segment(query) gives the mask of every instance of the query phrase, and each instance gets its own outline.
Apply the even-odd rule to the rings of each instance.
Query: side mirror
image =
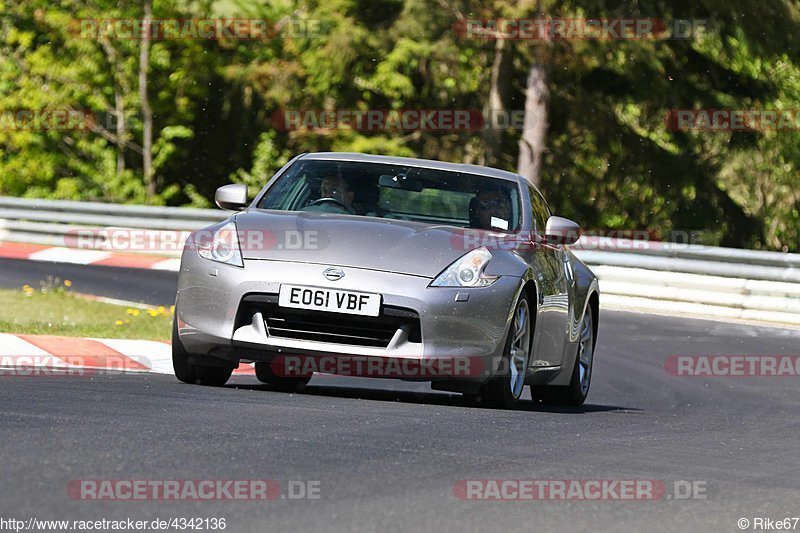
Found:
[[[545,232],[545,239],[548,244],[559,244],[570,245],[576,243],[580,236],[580,226],[571,220],[556,216],[552,216],[547,220]]]
[[[215,194],[215,204],[222,209],[238,211],[244,209],[247,205],[247,187],[243,184],[230,184],[218,188]]]

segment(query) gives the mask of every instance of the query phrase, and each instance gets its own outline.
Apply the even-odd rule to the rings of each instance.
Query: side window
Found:
[[[532,211],[533,227],[532,228],[536,235],[543,235],[545,230],[547,220],[550,216],[548,208],[542,196],[533,186],[529,186],[529,192]]]

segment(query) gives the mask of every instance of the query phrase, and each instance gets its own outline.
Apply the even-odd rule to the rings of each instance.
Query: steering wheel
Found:
[[[308,206],[314,206],[321,205],[325,203],[331,203],[335,204],[340,207],[347,212],[350,213],[351,209],[347,207],[344,203],[337,199],[332,197],[324,197],[313,201],[306,205]]]

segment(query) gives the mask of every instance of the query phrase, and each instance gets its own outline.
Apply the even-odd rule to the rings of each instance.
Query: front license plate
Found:
[[[376,294],[321,288],[286,285],[281,285],[279,295],[279,307],[296,308],[367,316],[378,316],[380,312],[381,294]]]

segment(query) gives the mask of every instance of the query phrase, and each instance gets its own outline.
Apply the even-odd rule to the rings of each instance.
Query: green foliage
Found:
[[[253,194],[295,154],[320,150],[354,151],[490,164],[515,171],[520,131],[427,132],[277,131],[270,120],[276,110],[429,109],[484,109],[488,102],[494,60],[503,53],[497,89],[506,110],[523,109],[525,84],[531,64],[541,64],[547,73],[550,98],[542,187],[556,213],[576,219],[586,228],[650,228],[667,236],[671,230],[700,231],[707,243],[797,251],[800,246],[800,137],[793,131],[720,132],[670,131],[663,120],[670,109],[715,108],[742,109],[796,109],[800,100],[800,8],[794,0],[776,0],[768,5],[752,0],[677,2],[646,0],[632,4],[608,0],[506,0],[437,2],[425,0],[217,0],[153,0],[155,18],[239,17],[262,18],[280,24],[314,22],[315,34],[279,32],[268,40],[164,40],[151,43],[149,97],[155,118],[153,156],[158,195],[148,198],[142,179],[142,130],[138,90],[139,44],[137,40],[80,38],[74,33],[77,19],[142,17],[140,2],[100,0],[63,0],[58,6],[45,0],[21,0],[0,5],[0,112],[57,109],[87,110],[99,118],[96,127],[71,130],[0,128],[0,194],[7,195],[181,205],[208,206],[215,188],[229,181],[245,183]],[[500,52],[495,40],[465,39],[453,29],[459,18],[647,18],[707,20],[707,32],[690,39],[507,41]],[[118,137],[115,114],[120,105],[126,126]],[[498,154],[489,154],[489,138],[499,143]]]
[[[289,161],[289,154],[285,151],[280,151],[276,144],[274,132],[263,132],[259,138],[259,142],[253,152],[253,163],[250,172],[238,168],[237,172],[230,176],[230,180],[235,183],[242,183],[248,186],[248,191],[251,196],[257,194],[270,178],[273,175],[283,166]]]

